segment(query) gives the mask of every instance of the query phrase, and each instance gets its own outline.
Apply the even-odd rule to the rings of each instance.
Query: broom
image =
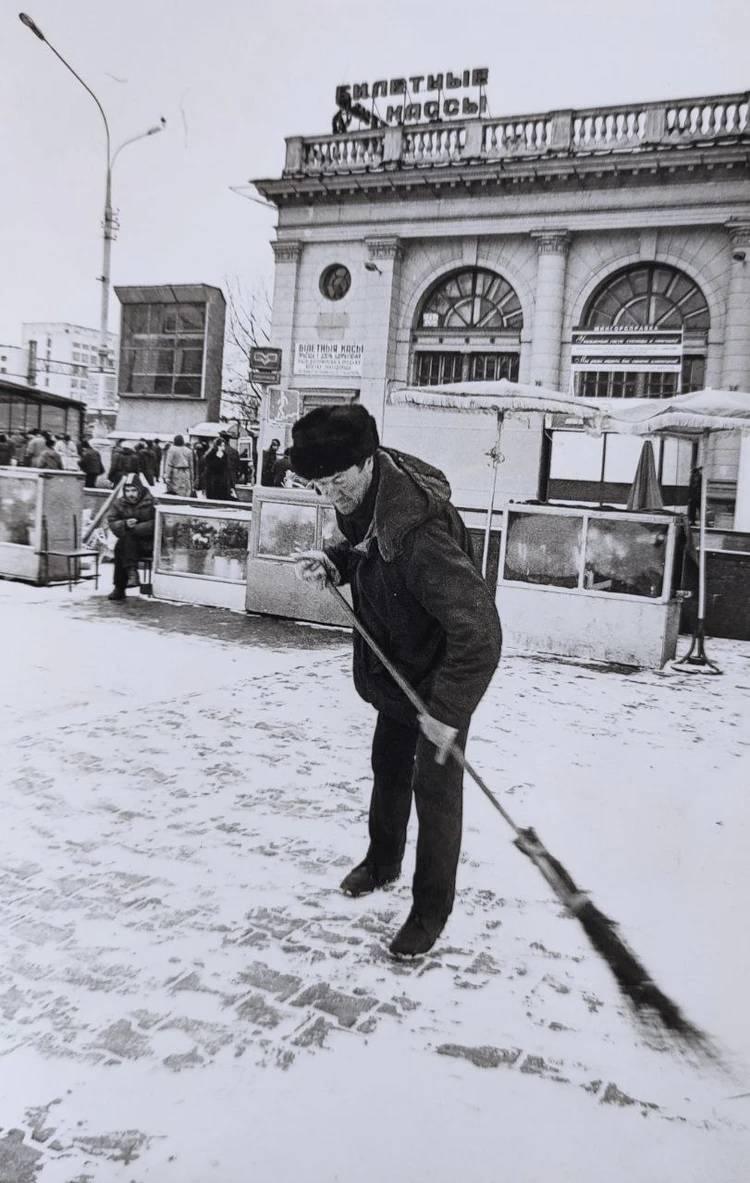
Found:
[[[622,994],[630,1005],[637,1019],[648,1026],[658,1025],[703,1055],[714,1058],[716,1054],[707,1036],[689,1021],[674,1002],[659,989],[646,969],[618,933],[616,924],[596,907],[585,892],[580,890],[562,864],[548,852],[533,828],[519,828],[459,748],[453,746],[449,753],[465,770],[515,833],[514,845],[534,863],[560,901],[581,924],[592,946],[608,965]],[[352,625],[381,662],[418,714],[428,714],[427,707],[362,624],[338,589],[329,583],[328,588],[338,601]]]

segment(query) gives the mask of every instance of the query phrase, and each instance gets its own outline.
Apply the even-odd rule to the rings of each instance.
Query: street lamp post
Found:
[[[100,311],[99,344],[98,348],[100,379],[99,397],[100,407],[103,394],[104,371],[108,369],[108,333],[111,251],[111,246],[116,226],[115,216],[112,204],[112,172],[118,155],[126,146],[163,131],[167,121],[162,117],[159,123],[143,132],[124,141],[112,155],[110,130],[106,115],[101,103],[94,92],[45,36],[30,16],[20,12],[19,19],[38,39],[44,42],[93,99],[103,120],[106,139],[106,157],[107,161],[103,223],[103,240],[102,273],[99,278],[102,285]]]

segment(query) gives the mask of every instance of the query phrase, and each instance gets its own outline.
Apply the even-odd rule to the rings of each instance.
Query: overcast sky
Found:
[[[379,0],[369,3],[322,0],[117,0],[4,0],[0,6],[1,184],[0,343],[20,342],[22,321],[54,320],[99,326],[101,228],[106,162],[102,120],[91,98],[40,40],[19,22],[17,4],[29,2],[31,17],[99,97],[110,122],[113,147],[166,117],[167,131],[124,149],[114,173],[114,203],[120,212],[121,229],[113,250],[113,283],[204,282],[219,285],[237,275],[249,287],[271,274],[275,213],[238,195],[229,188],[282,172],[285,135],[329,133],[338,83],[487,66],[489,110],[496,115],[737,92],[750,87],[750,3],[746,0],[599,0],[528,0],[512,5],[493,0]],[[109,328],[118,329],[118,304],[113,301]]]

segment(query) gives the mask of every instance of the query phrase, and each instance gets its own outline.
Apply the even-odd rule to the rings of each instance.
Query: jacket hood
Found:
[[[406,536],[411,530],[439,514],[451,497],[451,487],[446,477],[441,471],[416,457],[392,449],[380,448],[377,453],[379,462],[380,475],[371,528],[364,542],[376,537],[384,561],[391,562],[400,553]]]
[[[151,494],[145,486],[138,480],[127,482],[118,500],[126,505],[139,506],[146,504],[153,501]],[[134,488],[138,491],[139,495],[136,500],[132,501],[125,498],[125,488]]]

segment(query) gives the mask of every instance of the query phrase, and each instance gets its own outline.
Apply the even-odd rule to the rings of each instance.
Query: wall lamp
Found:
[[[383,274],[382,270],[377,266],[377,264],[371,261],[364,262],[364,267],[367,271],[371,272],[375,272],[381,275]]]
[[[735,250],[732,254],[732,260],[739,262],[745,262],[746,258],[746,250]]]

